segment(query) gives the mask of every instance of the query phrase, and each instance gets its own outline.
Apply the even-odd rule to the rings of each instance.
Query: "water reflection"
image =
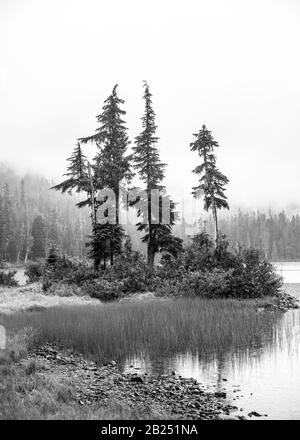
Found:
[[[244,350],[208,354],[204,356],[183,353],[172,356],[162,356],[158,359],[148,356],[139,356],[127,360],[124,370],[134,372],[139,371],[158,374],[170,373],[174,371],[183,377],[193,377],[212,391],[220,390],[226,391],[229,402],[238,407],[238,415],[246,415],[250,412],[255,411],[263,415],[261,418],[276,419],[300,419],[300,355],[299,351],[300,335],[300,313],[297,309],[278,316],[278,320],[275,329],[262,337],[260,341],[256,341],[251,347],[245,347]]]

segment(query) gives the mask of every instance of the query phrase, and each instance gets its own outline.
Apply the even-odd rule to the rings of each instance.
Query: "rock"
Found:
[[[144,381],[142,377],[140,376],[132,376],[130,379],[131,382],[140,383],[144,383]]]
[[[97,371],[97,367],[91,367],[93,366],[85,368],[89,371]]]
[[[248,414],[249,417],[255,416],[256,417],[260,417],[263,415],[258,413],[259,412],[253,411],[249,413]]]
[[[111,366],[116,366],[117,365],[115,361],[113,359],[110,363]]]
[[[215,397],[220,398],[226,398],[226,393],[224,392],[216,392],[214,393]]]

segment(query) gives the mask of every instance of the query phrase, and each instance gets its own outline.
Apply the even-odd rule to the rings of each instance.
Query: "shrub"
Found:
[[[70,284],[62,282],[57,282],[49,281],[48,279],[47,285],[44,281],[43,287],[44,291],[49,295],[54,295],[64,297],[76,296],[80,296],[84,293],[83,292],[81,288],[75,284]]]
[[[97,277],[90,266],[73,258],[65,257],[67,256],[60,257],[53,253],[50,253],[47,260],[39,262],[34,262],[27,265],[25,272],[25,274],[28,278],[28,282],[42,281],[44,291],[48,290],[54,282],[63,282],[69,284],[74,284],[79,285],[84,281]]]
[[[97,280],[96,285],[101,285],[102,289],[107,292],[106,297],[108,297],[110,291],[117,289],[117,293],[112,295],[115,297],[121,297],[127,294],[146,291],[153,283],[153,278],[148,269],[141,255],[136,252],[131,252],[133,253],[123,255],[116,258],[114,266],[108,268],[104,271],[99,271],[99,280]]]
[[[240,252],[239,257],[241,261],[241,266],[234,271],[231,282],[231,288],[232,296],[239,297],[252,297],[275,296],[279,293],[279,291],[282,286],[282,277],[277,274],[272,264],[268,262],[262,253],[258,250],[252,248],[248,249],[244,249]]]
[[[39,281],[43,275],[44,266],[42,262],[32,262],[27,265],[24,273],[28,278],[28,283]]]
[[[9,287],[18,286],[18,283],[16,279],[15,281],[15,274],[18,272],[14,271],[8,271],[7,273],[3,272],[0,272],[0,285]]]
[[[58,258],[58,253],[56,247],[53,245],[52,245],[49,251],[49,253],[47,259],[47,264],[52,264],[54,265],[57,261],[59,257]]]
[[[215,297],[225,297],[230,296],[230,280],[232,275],[232,271],[226,271],[216,268],[211,271],[199,272],[187,272],[181,280],[166,281],[158,290],[158,296],[167,296],[202,297],[212,298]]]
[[[276,274],[274,267],[269,263],[261,252],[255,249],[241,249],[237,254],[228,250],[229,245],[224,235],[219,238],[218,246],[215,248],[211,239],[207,234],[203,233],[194,237],[191,243],[180,258],[176,260],[169,258],[162,261],[163,265],[159,272],[163,284],[158,289],[158,295],[167,296],[192,296],[221,297],[251,298],[277,295],[282,285],[282,278]]]
[[[110,281],[100,278],[99,279],[91,281],[86,282],[82,287],[83,291],[87,294],[93,298],[96,298],[102,301],[110,301],[117,300],[124,296],[123,289],[123,282],[115,280],[116,281]]]
[[[183,256],[183,263],[186,271],[209,270],[213,268],[213,261],[214,243],[211,237],[207,233],[203,232],[192,237],[190,244],[186,247]]]

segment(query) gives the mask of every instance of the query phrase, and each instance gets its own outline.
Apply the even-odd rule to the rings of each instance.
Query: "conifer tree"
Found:
[[[8,247],[13,234],[13,214],[11,196],[9,187],[7,183],[5,183],[2,189],[2,196],[0,193],[1,212],[1,216],[0,220],[1,224],[0,229],[0,260],[6,260]]]
[[[91,206],[91,215],[93,228],[96,221],[95,184],[95,180],[92,168],[82,150],[80,143],[78,142],[71,156],[67,160],[69,165],[65,174],[68,178],[62,182],[50,188],[63,192],[61,193],[68,192],[70,195],[74,189],[79,193],[84,191],[87,195],[87,199],[83,201],[78,202],[77,205],[80,208],[87,206]]]
[[[162,184],[164,177],[164,172],[166,165],[160,161],[159,152],[156,146],[159,139],[156,135],[155,113],[152,106],[152,95],[149,89],[147,82],[144,82],[144,93],[143,98],[145,101],[145,112],[141,119],[143,131],[136,137],[133,152],[134,169],[138,171],[139,175],[145,186],[146,199],[143,204],[145,208],[137,213],[142,216],[144,220],[137,224],[139,231],[146,231],[142,240],[147,243],[147,263],[150,270],[153,270],[155,254],[161,250],[167,250],[168,246],[172,240],[172,228],[175,218],[174,203],[170,215],[170,224],[164,224],[162,220],[162,213],[163,197],[167,198],[167,196],[159,195],[158,208],[154,214],[153,209],[153,205],[151,202],[151,192],[156,189],[161,193],[165,192],[165,188]],[[169,205],[172,206],[172,201]]]
[[[123,228],[119,225],[111,224],[108,223],[104,224],[95,224],[93,228],[93,233],[90,237],[90,241],[86,244],[90,249],[88,256],[93,259],[94,263],[94,268],[97,272],[101,263],[103,268],[106,269],[107,263],[107,259],[111,259],[110,260],[111,265],[113,265],[113,259],[114,255],[121,253],[122,249],[122,241],[125,236]]]
[[[193,188],[193,194],[195,198],[199,197],[200,193],[204,192],[204,208],[207,212],[210,208],[213,215],[215,227],[215,235],[216,243],[217,245],[219,232],[218,227],[218,220],[217,211],[222,208],[230,209],[229,207],[225,193],[225,186],[229,181],[227,177],[219,171],[216,165],[216,157],[213,150],[219,146],[217,142],[213,138],[210,131],[203,125],[201,130],[194,135],[196,139],[190,145],[191,151],[196,151],[203,162],[192,171],[199,176],[199,185]]]
[[[33,243],[31,251],[31,258],[33,259],[44,258],[46,255],[46,227],[42,216],[38,215],[34,220],[32,226],[32,233]]]
[[[130,156],[125,154],[130,143],[127,133],[127,128],[122,118],[127,113],[120,107],[125,101],[117,96],[117,85],[115,85],[111,95],[105,101],[101,114],[96,117],[99,125],[94,135],[80,139],[81,143],[94,142],[98,149],[93,165],[95,177],[95,189],[98,190],[106,187],[112,189],[116,197],[116,224],[119,225],[120,193],[120,186],[122,181],[130,182],[132,175],[130,167]]]
[[[69,162],[69,166],[67,167],[67,171],[64,175],[68,177],[67,179],[51,188],[63,192],[61,193],[67,192],[71,193],[74,188],[77,192],[88,191],[88,169],[86,156],[82,153],[82,149],[80,143],[78,142],[71,155],[67,160]]]
[[[116,224],[112,225],[104,222],[101,224],[94,224],[93,229],[93,235],[90,243],[91,249],[90,255],[98,256],[103,255],[105,259],[105,266],[108,249],[109,249],[111,266],[113,264],[114,254],[119,252],[119,246],[114,243],[120,243],[124,235],[124,230],[119,225],[120,196],[120,186],[122,182],[130,182],[132,175],[130,167],[130,156],[126,155],[128,146],[130,144],[125,123],[122,118],[127,113],[120,107],[125,101],[117,96],[117,84],[113,89],[112,94],[105,100],[101,115],[97,115],[97,122],[100,124],[94,135],[79,139],[83,143],[94,142],[97,147],[97,153],[93,165],[95,190],[100,190],[104,188],[108,188],[114,191],[116,203],[113,207],[116,212]],[[94,259],[97,268],[100,264]],[[103,202],[97,202],[98,205]],[[98,245],[99,251],[96,250]]]

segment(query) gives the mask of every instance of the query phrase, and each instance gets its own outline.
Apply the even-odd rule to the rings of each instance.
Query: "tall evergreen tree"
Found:
[[[130,156],[125,154],[130,143],[127,133],[127,129],[125,122],[122,118],[126,113],[120,106],[124,104],[124,100],[118,97],[117,92],[117,85],[115,85],[111,95],[105,101],[101,114],[96,117],[97,121],[100,125],[96,130],[94,135],[80,139],[81,143],[94,142],[98,149],[93,165],[95,176],[95,189],[98,190],[106,187],[112,189],[116,197],[116,224],[119,224],[120,194],[120,186],[123,181],[130,182],[132,175],[130,167]]]
[[[196,139],[190,145],[191,151],[196,151],[203,162],[192,171],[199,176],[199,185],[193,188],[193,194],[196,199],[204,192],[204,208],[207,212],[210,208],[213,215],[215,226],[215,232],[216,244],[219,236],[218,219],[217,211],[222,208],[230,209],[229,207],[225,193],[225,186],[229,181],[227,177],[216,167],[216,157],[213,150],[219,146],[217,142],[213,138],[210,131],[203,125],[201,130],[194,135]]]
[[[134,169],[138,171],[140,178],[145,185],[145,200],[142,200],[144,208],[137,213],[143,217],[143,221],[139,222],[137,226],[139,231],[145,231],[145,235],[142,239],[147,245],[147,263],[150,270],[153,270],[155,254],[161,250],[171,249],[171,242],[173,238],[171,234],[172,230],[172,225],[175,219],[174,204],[170,202],[171,211],[169,224],[163,224],[162,213],[164,198],[168,197],[160,195],[158,202],[159,205],[154,214],[153,209],[153,205],[151,195],[151,191],[153,195],[153,190],[157,190],[161,193],[165,191],[165,187],[161,184],[164,178],[164,172],[166,165],[160,161],[159,152],[156,145],[159,139],[156,135],[155,113],[152,106],[152,95],[149,89],[147,82],[144,82],[144,93],[143,98],[145,101],[145,112],[141,119],[143,131],[136,137],[133,152]],[[176,248],[175,242],[172,249]]]
[[[31,255],[30,253],[32,259],[44,258],[46,255],[46,238],[47,240],[46,232],[46,228],[44,220],[42,216],[38,215],[34,220],[32,226],[32,233],[33,243],[31,251]]]
[[[10,241],[13,235],[13,213],[11,196],[9,187],[7,183],[5,183],[2,189],[2,195],[0,194],[1,200],[0,198],[1,208],[1,216],[0,220],[1,224],[0,229],[0,260],[6,260],[7,256],[7,252]]]
[[[110,261],[113,265],[114,254],[118,252],[119,246],[114,245],[115,241],[120,242],[124,234],[124,230],[119,225],[120,197],[120,187],[123,182],[130,182],[132,175],[130,167],[131,163],[130,156],[126,154],[130,142],[127,133],[127,129],[123,117],[126,113],[121,107],[125,101],[117,96],[117,84],[113,89],[112,94],[105,100],[101,115],[97,115],[97,122],[100,124],[94,135],[80,139],[81,143],[94,142],[97,147],[97,153],[93,165],[93,178],[95,190],[100,190],[104,188],[108,188],[114,191],[115,197],[115,206],[112,206],[116,213],[116,225],[111,225],[102,220],[101,224],[94,224],[93,231],[94,236],[90,243],[92,249],[90,255],[104,255],[106,260],[106,253],[101,251],[104,249],[109,249],[110,255]],[[99,246],[99,252],[97,252],[96,246]],[[95,259],[95,266],[99,266]],[[98,205],[104,202],[97,202]],[[111,243],[107,246],[108,241]]]

